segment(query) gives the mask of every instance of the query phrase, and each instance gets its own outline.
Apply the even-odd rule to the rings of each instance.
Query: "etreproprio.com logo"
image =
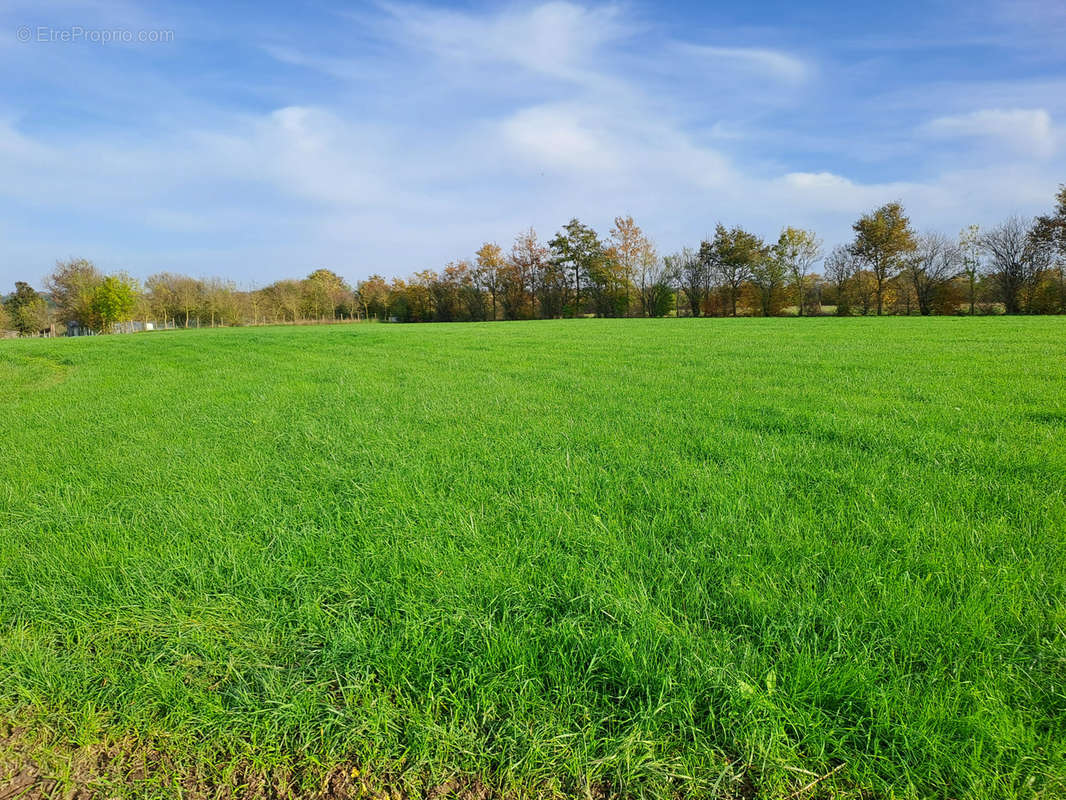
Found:
[[[30,43],[79,43],[84,42],[95,44],[126,43],[169,43],[174,41],[174,31],[169,29],[144,29],[136,30],[124,28],[92,28],[75,25],[67,27],[39,26],[22,25],[16,29],[16,38],[19,42]]]

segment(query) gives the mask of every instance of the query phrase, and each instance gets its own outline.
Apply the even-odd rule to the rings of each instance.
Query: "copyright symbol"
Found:
[[[18,26],[16,34],[18,42],[29,42],[32,34],[29,26]]]

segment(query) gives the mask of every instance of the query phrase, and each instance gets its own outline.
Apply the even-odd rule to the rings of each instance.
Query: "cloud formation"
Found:
[[[55,258],[79,254],[142,276],[164,267],[261,283],[327,265],[354,280],[376,271],[399,275],[470,255],[484,239],[505,242],[532,223],[545,237],[574,215],[606,231],[616,214],[632,213],[664,250],[695,244],[720,220],[772,236],[785,224],[815,227],[830,245],[847,236],[852,219],[877,204],[901,198],[919,226],[955,232],[965,224],[1043,210],[1066,171],[1061,129],[1066,100],[1051,88],[1066,81],[1066,58],[1045,52],[1039,65],[1023,46],[1000,45],[1001,71],[971,77],[978,55],[960,45],[958,70],[929,81],[913,42],[895,52],[883,41],[876,52],[813,42],[804,29],[671,19],[630,6],[552,2],[474,10],[391,3],[356,12],[341,7],[289,27],[235,19],[222,31],[185,7],[170,9],[167,19],[179,33],[171,48],[0,48],[0,65],[21,76],[0,105],[0,209],[0,286],[45,274]],[[129,3],[114,12],[147,28],[157,23],[150,8]],[[107,3],[94,7],[100,24],[109,24]]]
[[[1006,143],[1023,155],[1029,154],[1041,157],[1050,157],[1056,153],[1059,137],[1053,125],[1050,114],[1044,109],[982,109],[963,114],[943,116],[930,121],[925,127],[926,131],[935,136],[950,138],[964,138],[968,137]]]

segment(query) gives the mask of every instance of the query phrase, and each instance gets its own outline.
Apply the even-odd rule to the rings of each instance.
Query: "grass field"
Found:
[[[175,797],[169,775],[291,775],[310,792],[338,765],[365,790],[439,786],[455,775],[513,795],[784,797],[837,770],[796,797],[994,798],[1066,796],[1066,320],[1053,318],[649,320],[234,329],[0,344],[0,707],[42,763],[63,779],[64,753],[108,742],[161,754],[147,776],[131,775],[108,792]]]

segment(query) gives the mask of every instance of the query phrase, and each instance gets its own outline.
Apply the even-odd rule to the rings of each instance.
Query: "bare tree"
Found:
[[[549,256],[548,249],[540,244],[535,230],[531,228],[516,236],[510,256],[505,262],[502,274],[501,286],[505,317],[512,319],[534,316],[536,299],[535,290],[546,269]]]
[[[1016,314],[1022,311],[1026,292],[1031,288],[1040,272],[1040,248],[1034,245],[1029,220],[1014,216],[980,236],[982,249],[988,258],[987,270],[998,289],[1007,314]]]
[[[700,316],[702,305],[709,292],[710,282],[710,274],[709,263],[690,248],[683,248],[680,252],[667,256],[664,260],[666,269],[676,276],[679,284],[688,301],[692,316],[696,317]]]
[[[905,259],[902,274],[913,288],[921,315],[930,315],[936,304],[953,279],[961,273],[963,265],[962,257],[957,245],[947,237],[940,233],[931,232],[920,235],[917,239],[915,251]]]
[[[834,248],[826,258],[824,263],[825,277],[833,286],[837,295],[836,312],[839,316],[847,315],[850,311],[849,296],[852,282],[856,274],[856,264],[850,248],[841,245]]]

